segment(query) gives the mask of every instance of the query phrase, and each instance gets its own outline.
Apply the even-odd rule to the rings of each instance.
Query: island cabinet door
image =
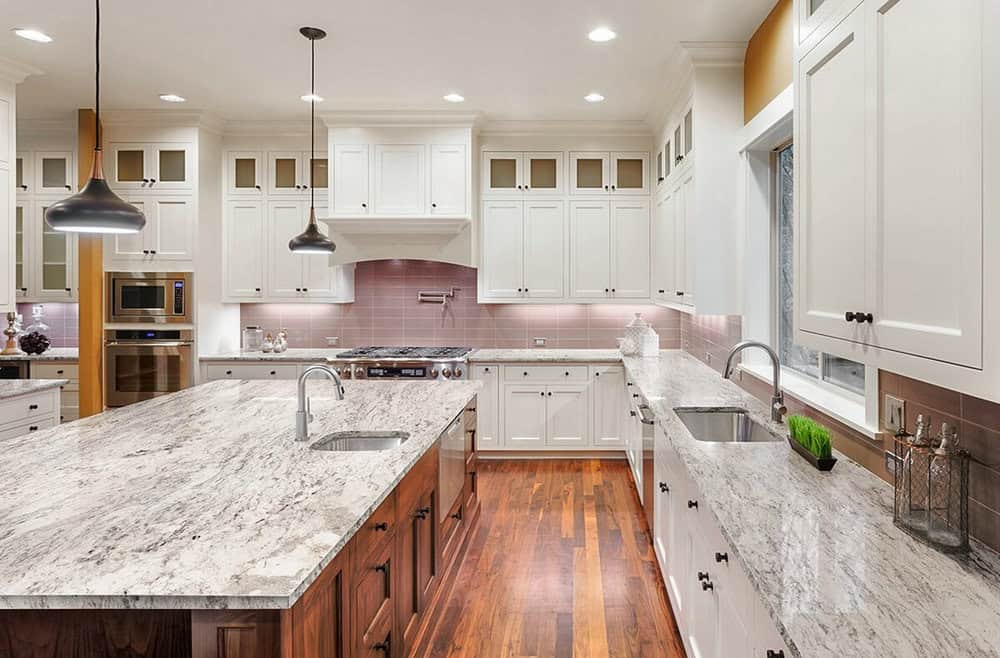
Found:
[[[394,548],[392,542],[386,542],[381,548],[363,555],[355,554],[354,585],[354,612],[353,616],[355,656],[391,656],[393,624],[393,596],[394,592],[393,575],[395,565]]]
[[[347,658],[352,655],[350,624],[350,543],[323,571],[291,609],[283,612],[282,625],[282,658]],[[222,656],[240,655],[227,652]]]

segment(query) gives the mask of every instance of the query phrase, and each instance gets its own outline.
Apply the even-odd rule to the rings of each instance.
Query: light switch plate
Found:
[[[903,428],[905,416],[905,401],[888,394],[885,395],[884,424],[887,431],[894,433],[898,432]]]
[[[547,337],[534,337],[533,342],[535,347],[543,347],[546,345]]]
[[[330,347],[334,347],[338,346],[339,342],[339,337],[334,336],[329,338],[329,335],[326,339],[327,345]]]

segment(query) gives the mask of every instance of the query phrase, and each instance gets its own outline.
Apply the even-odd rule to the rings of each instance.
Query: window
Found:
[[[793,144],[788,144],[775,150],[772,160],[775,185],[775,245],[776,257],[774,283],[777,310],[776,327],[777,349],[782,365],[807,376],[859,395],[865,395],[865,368],[863,364],[806,348],[795,343],[793,329],[794,307],[794,278],[793,255],[794,251],[793,196]]]

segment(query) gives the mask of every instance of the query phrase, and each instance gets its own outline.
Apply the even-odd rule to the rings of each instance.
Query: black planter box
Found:
[[[789,435],[787,438],[789,444],[793,450],[811,464],[816,469],[822,471],[830,471],[838,460],[834,457],[824,458],[819,458],[814,455],[807,449]]]

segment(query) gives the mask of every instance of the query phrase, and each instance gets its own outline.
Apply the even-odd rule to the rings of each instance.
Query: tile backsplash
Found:
[[[742,315],[701,315],[681,314],[680,322],[681,348],[721,373],[730,349],[742,339]]]
[[[79,343],[79,305],[75,303],[50,302],[42,304],[44,308],[43,322],[50,327],[49,336],[52,347],[77,347]],[[32,315],[32,308],[36,304],[26,303],[18,303],[16,312],[23,316],[23,326],[27,327],[33,322]]]
[[[880,418],[884,419],[885,395],[891,395],[904,400],[906,407],[905,427],[912,432],[917,414],[930,416],[933,433],[938,435],[943,421],[959,428],[959,445],[969,451],[973,460],[970,466],[969,526],[971,535],[996,550],[1000,550],[1000,430],[1000,404],[994,403],[889,372],[880,371]]]
[[[534,346],[534,337],[545,337],[547,347],[572,348],[612,348],[635,312],[640,312],[659,334],[662,348],[680,347],[680,312],[652,305],[582,304],[478,304],[477,299],[477,271],[473,268],[439,262],[416,260],[384,260],[357,263],[355,275],[355,303],[346,304],[241,304],[241,325],[258,324],[271,333],[282,327],[288,328],[291,347],[327,347],[327,337],[337,336],[339,348],[366,345],[460,345],[474,347],[524,348]],[[456,288],[455,296],[443,311],[441,304],[417,302],[417,291]]]

